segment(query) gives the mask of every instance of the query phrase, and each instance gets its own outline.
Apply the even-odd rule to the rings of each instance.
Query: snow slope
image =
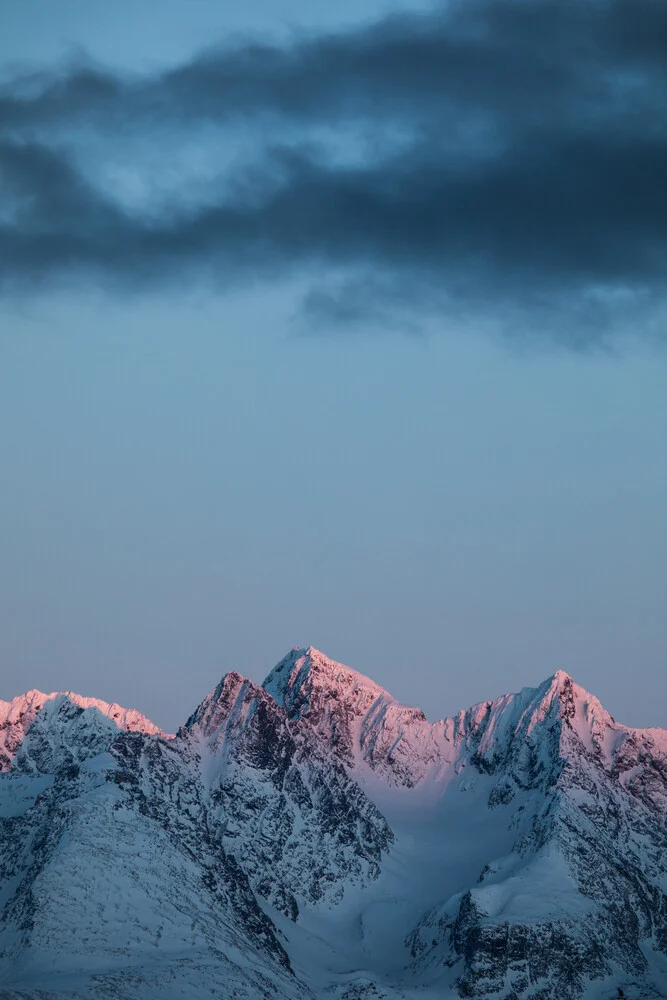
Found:
[[[602,1000],[623,989],[627,997],[667,997],[667,732],[624,728],[561,670],[542,683],[431,724],[420,710],[402,705],[373,681],[312,649],[291,651],[258,687],[235,672],[227,675],[171,739],[140,716],[71,695],[45,696],[35,692],[0,706],[4,774],[0,774],[0,997],[85,998],[323,997],[333,1000],[468,998]]]
[[[134,709],[125,709],[115,703],[109,704],[98,699],[86,698],[72,692],[54,692],[48,695],[36,690],[32,690],[8,703],[0,699],[0,773],[9,770],[15,755],[21,744],[26,733],[40,713],[51,702],[61,703],[65,699],[81,709],[94,708],[121,729],[152,734],[161,732],[155,725]]]
[[[0,801],[11,803],[0,826],[0,881],[2,885],[0,935],[0,981],[12,996],[16,989],[74,989],[77,996],[180,996],[184,987],[206,992],[224,980],[230,996],[245,998],[303,993],[293,981],[289,960],[271,922],[258,905],[243,869],[207,832],[205,795],[189,759],[175,741],[150,732],[121,730],[96,707],[84,708],[65,696],[47,702],[26,731],[10,771],[1,777]],[[23,761],[30,761],[30,772],[21,771]]]
[[[209,801],[209,825],[221,843],[241,861],[259,895],[295,921],[304,906],[332,907],[341,901],[346,891],[365,886],[379,877],[382,858],[394,838],[385,820],[325,745],[315,738],[308,727],[291,721],[264,689],[231,672],[188,721],[182,737],[196,751],[199,773]]]
[[[666,993],[667,907],[667,733],[663,730],[636,730],[617,724],[594,697],[560,670],[538,687],[480,704],[449,719],[430,724],[421,712],[402,705],[361,675],[311,649],[292,651],[268,676],[265,685],[293,718],[306,722],[328,743],[386,816],[396,835],[396,857],[404,850],[406,867],[386,901],[375,901],[365,915],[367,943],[374,933],[380,952],[377,964],[385,968],[390,960],[403,965],[402,982],[419,981],[472,996],[539,996],[541,990],[557,990],[558,996],[580,996],[592,981],[620,976],[619,982]]]

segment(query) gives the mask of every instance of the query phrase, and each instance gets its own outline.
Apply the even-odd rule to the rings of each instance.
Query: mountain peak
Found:
[[[519,747],[525,738],[552,741],[557,721],[559,751],[566,755],[582,747],[596,753],[611,739],[610,732],[620,729],[595,696],[578,685],[566,671],[558,669],[540,685],[476,705],[452,718],[430,724],[421,710],[400,704],[391,694],[364,675],[335,661],[313,647],[293,649],[270,673],[263,686],[286,711],[290,718],[307,721],[329,744],[346,766],[358,773],[361,766],[386,775],[390,783],[413,786],[427,777],[448,773],[460,756],[468,754],[488,766],[512,746]]]
[[[536,696],[559,705],[559,713],[567,718],[576,714],[577,705],[587,717],[594,717],[601,722],[609,723],[614,721],[595,696],[574,681],[572,677],[562,669],[557,669],[536,691]]]
[[[557,669],[551,677],[550,680],[560,688],[568,684],[574,683],[572,677],[565,671],[561,669]]]
[[[206,735],[213,735],[232,718],[237,719],[246,713],[249,705],[266,694],[260,687],[244,677],[236,671],[230,671],[223,676],[217,686],[201,703],[188,719],[185,725],[185,729],[197,728]]]
[[[118,733],[117,707],[68,693],[48,695],[34,690],[11,702],[0,702],[0,766],[4,740],[20,738],[9,774],[0,776],[0,952],[11,995],[33,996],[40,982],[74,982],[91,997],[100,978],[117,997],[131,981],[137,999],[218,994],[221,981],[234,996],[331,997],[531,997],[600,1000],[619,990],[629,997],[662,996],[667,952],[664,854],[667,799],[667,731],[628,729],[613,722],[597,700],[560,669],[535,686],[477,704],[437,723],[399,702],[373,681],[310,646],[290,651],[260,687],[234,671],[225,674],[173,741]]]
[[[69,691],[53,692],[46,694],[34,688],[8,702],[0,701],[0,772],[8,770],[26,734],[37,718],[50,705],[66,701],[80,710],[95,709],[116,725],[118,729],[144,733],[148,735],[166,735],[148,719],[136,710],[123,708],[116,703],[109,703],[93,698],[88,698]]]
[[[366,676],[347,666],[330,658],[311,645],[306,648],[295,647],[280,661],[263,682],[263,688],[292,714],[298,709],[304,707],[304,700],[315,690],[335,698],[344,693],[345,697],[356,701],[371,702],[380,697],[389,701],[395,700],[387,691]]]
[[[377,739],[378,726],[385,732],[404,731],[427,722],[421,709],[403,706],[390,693],[363,674],[330,658],[313,647],[293,649],[274,669],[265,680],[263,687],[286,711],[290,718],[307,721],[327,742],[346,766],[353,767],[366,753],[390,755],[382,740]],[[397,742],[395,734],[390,742]]]

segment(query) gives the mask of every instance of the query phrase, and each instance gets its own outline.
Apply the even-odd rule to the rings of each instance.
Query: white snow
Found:
[[[600,844],[614,843],[610,822],[620,816],[619,865],[634,863],[652,885],[667,888],[664,859],[655,841],[653,817],[667,814],[667,731],[632,729],[616,723],[595,698],[560,670],[540,685],[481,704],[431,724],[420,710],[400,703],[373,681],[311,648],[293,650],[270,674],[263,687],[289,714],[297,743],[311,733],[341,764],[388,821],[396,839],[382,858],[380,878],[350,876],[341,892],[325,892],[320,903],[300,897],[296,924],[258,897],[281,936],[297,977],[287,977],[246,940],[232,915],[203,888],[197,855],[178,848],[169,832],[140,810],[131,810],[118,785],[105,779],[118,765],[105,744],[110,726],[155,737],[167,777],[164,805],[194,831],[207,809],[208,835],[218,837],[252,874],[259,846],[280,848],[282,833],[270,809],[279,796],[261,769],[251,770],[232,752],[259,710],[257,688],[238,674],[229,674],[190,718],[188,734],[166,745],[158,728],[136,712],[69,693],[29,693],[0,707],[0,823],[35,818],[35,837],[50,833],[38,825],[54,789],[55,774],[78,739],[90,749],[76,757],[85,773],[85,792],[71,799],[66,828],[47,864],[33,868],[38,851],[30,837],[20,848],[38,905],[28,942],[9,904],[20,895],[20,876],[3,881],[0,908],[10,915],[0,927],[0,983],[84,997],[100,996],[202,1000],[213,995],[257,998],[268,983],[278,996],[329,998],[384,997],[388,1000],[431,1000],[457,997],[461,963],[452,963],[449,930],[467,895],[485,927],[511,923],[538,930],[557,920],[575,929],[596,918],[601,899],[583,891],[572,857],[581,830]],[[299,851],[314,835],[311,821],[296,813],[289,856],[276,868],[294,881],[313,856]],[[649,969],[637,990],[667,977],[667,959],[646,939],[642,943]],[[605,999],[623,979],[623,967],[611,964],[613,976],[587,986],[585,1000]],[[235,787],[245,803],[243,811],[215,805],[220,787]],[[332,864],[334,845],[318,841],[323,869]],[[68,703],[84,710],[84,718],[60,712]],[[146,771],[140,772],[138,788],[148,795]]]

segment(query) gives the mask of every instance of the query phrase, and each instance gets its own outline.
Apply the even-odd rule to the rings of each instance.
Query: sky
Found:
[[[139,709],[164,728],[174,731],[228,669],[260,681],[291,647],[311,644],[366,674],[434,719],[566,670],[626,724],[667,726],[667,187],[667,7],[658,0],[469,0],[435,4],[361,0],[352,4],[123,0],[4,0],[0,45],[0,699],[31,690],[72,690]]]

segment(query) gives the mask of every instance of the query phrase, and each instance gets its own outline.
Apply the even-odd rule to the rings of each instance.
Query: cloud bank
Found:
[[[661,0],[595,0],[585,4],[548,0],[464,0],[426,15],[395,17],[345,33],[299,37],[282,46],[246,42],[201,53],[186,64],[152,76],[126,77],[81,61],[51,71],[27,71],[0,84],[0,288],[5,295],[31,291],[51,283],[91,281],[128,290],[203,281],[220,290],[239,283],[302,273],[313,285],[303,304],[314,318],[347,325],[391,312],[494,314],[507,324],[548,331],[575,346],[605,339],[621,313],[641,330],[645,318],[664,311],[667,268],[667,5]]]

